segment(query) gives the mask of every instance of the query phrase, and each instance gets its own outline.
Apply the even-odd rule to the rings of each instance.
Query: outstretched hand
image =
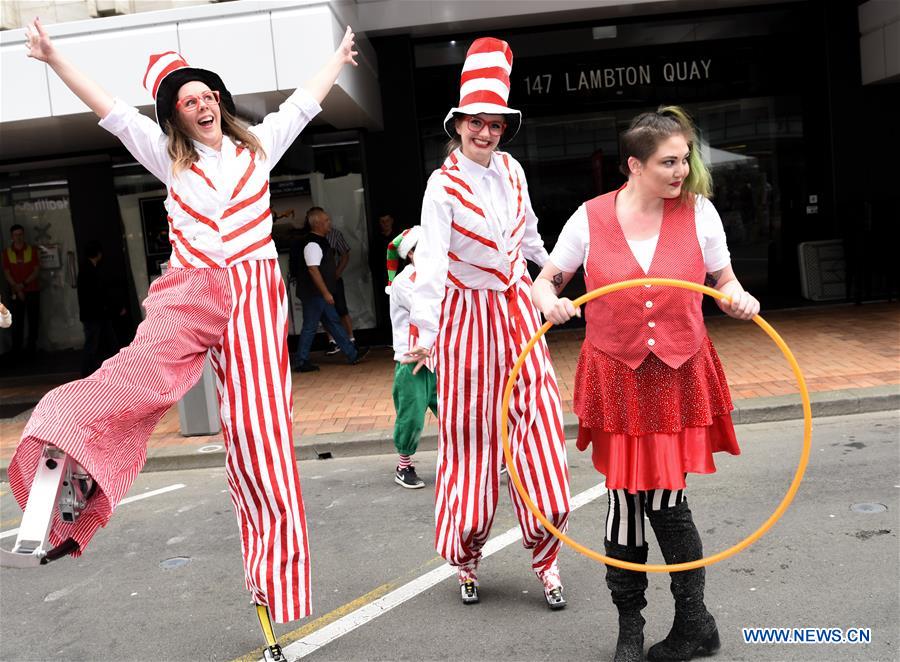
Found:
[[[347,26],[343,39],[336,52],[340,59],[342,64],[349,63],[356,67],[358,64],[354,57],[358,55],[358,51],[353,50],[355,45],[355,35],[350,26]]]
[[[42,26],[39,18],[35,18],[32,24],[25,26],[26,42],[27,55],[42,62],[48,62],[55,52],[49,36]]]

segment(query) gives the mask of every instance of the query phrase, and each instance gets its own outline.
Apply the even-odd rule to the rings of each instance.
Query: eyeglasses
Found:
[[[189,95],[182,98],[176,103],[175,108],[184,110],[187,112],[195,112],[200,108],[201,103],[207,106],[218,105],[220,101],[220,92],[216,90],[208,90],[197,96],[193,95]]]
[[[487,125],[489,134],[496,137],[502,135],[507,127],[507,123],[497,120],[495,120],[488,122],[477,116],[466,116],[466,124],[470,131],[474,133],[480,133],[484,126]]]

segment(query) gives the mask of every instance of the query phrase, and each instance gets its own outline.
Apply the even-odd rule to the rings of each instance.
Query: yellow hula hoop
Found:
[[[543,325],[527,344],[515,363],[505,388],[501,411],[504,423],[501,427],[501,436],[507,469],[515,487],[527,507],[549,532],[578,552],[599,562],[630,570],[652,572],[672,572],[685,571],[702,567],[721,561],[738,553],[760,538],[780,519],[792,501],[802,480],[808,461],[811,447],[812,417],[809,396],[804,377],[794,356],[780,335],[757,314],[752,320],[767,333],[786,357],[798,382],[802,401],[804,420],[803,448],[798,466],[788,491],[772,515],[753,533],[737,544],[719,553],[690,562],[669,565],[632,563],[608,557],[582,545],[557,529],[540,511],[528,495],[516,470],[509,445],[508,414],[511,393],[523,364],[528,355],[552,325],[549,321]],[[574,306],[579,307],[594,299],[619,290],[646,285],[669,286],[696,291],[729,302],[729,297],[711,288],[691,282],[674,279],[656,278],[647,278],[619,282],[593,290],[573,301]]]

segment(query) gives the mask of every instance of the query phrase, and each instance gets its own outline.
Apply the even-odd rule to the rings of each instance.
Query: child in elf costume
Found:
[[[409,317],[412,304],[412,293],[416,276],[414,250],[421,234],[421,226],[415,226],[404,231],[389,244],[387,251],[388,286],[384,289],[390,296],[390,312],[393,334],[394,359],[396,363],[392,393],[396,414],[394,441],[399,457],[394,480],[404,488],[413,489],[424,488],[424,483],[417,475],[411,459],[416,451],[424,424],[424,418],[429,407],[437,417],[436,377],[430,365],[414,374],[415,364],[401,362],[410,348]],[[408,260],[409,264],[397,275],[400,258]]]

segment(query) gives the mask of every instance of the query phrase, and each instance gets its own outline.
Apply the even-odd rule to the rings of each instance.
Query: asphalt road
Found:
[[[302,462],[300,469],[311,539],[314,617],[278,628],[289,654],[312,660],[609,660],[615,643],[616,619],[600,565],[565,548],[560,557],[569,608],[552,613],[545,607],[538,582],[530,572],[529,556],[515,537],[516,524],[507,497],[502,498],[493,531],[495,552],[481,564],[482,603],[463,607],[454,581],[432,548],[434,453],[421,453],[417,461],[427,489],[407,491],[391,482],[392,456],[379,456]],[[64,559],[34,570],[0,569],[0,660],[211,660],[256,659],[262,640],[248,594],[244,591],[236,526],[222,469],[141,474],[129,495],[133,497],[166,488],[171,490],[124,504],[79,560]],[[723,646],[717,660],[900,660],[900,548],[897,537],[900,494],[900,416],[890,412],[816,420],[809,468],[793,505],[767,535],[743,552],[707,570],[707,604],[718,620]],[[738,427],[743,456],[717,458],[719,473],[689,478],[689,498],[708,555],[736,544],[766,520],[787,490],[801,452],[802,424],[798,421]],[[585,502],[571,517],[570,535],[601,551],[606,499],[588,459],[570,444],[571,490]],[[871,628],[869,644],[749,644],[742,642],[742,627]],[[645,616],[647,645],[663,637],[671,624],[672,604],[666,575],[651,575]],[[19,514],[6,485],[0,486],[0,532],[15,528]],[[857,512],[854,504],[883,504],[884,512]],[[651,562],[662,563],[651,536]],[[0,544],[9,549],[14,538],[6,536]]]

